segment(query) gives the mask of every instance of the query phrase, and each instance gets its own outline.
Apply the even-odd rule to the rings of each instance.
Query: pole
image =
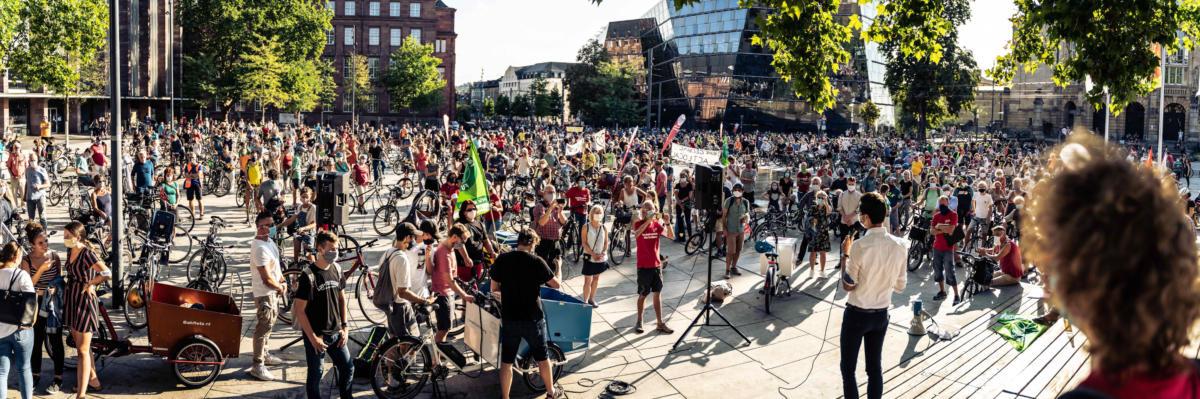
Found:
[[[167,87],[169,99],[169,104],[168,117],[170,122],[168,126],[173,133],[175,130],[175,106],[174,83],[174,58],[173,58],[175,38],[175,25],[174,20],[175,16],[174,1],[168,0],[168,9],[169,17],[167,21],[169,36],[167,50],[168,57],[167,68],[168,78]]]
[[[113,276],[122,276],[121,246],[124,224],[122,208],[122,203],[124,199],[122,182],[121,127],[120,64],[119,17],[118,0],[109,0],[109,61],[110,123],[111,144],[110,153],[110,174],[111,210],[111,251],[112,263],[111,268]],[[122,278],[112,279],[113,298],[125,298]],[[123,304],[122,300],[112,300],[112,306],[119,309]]]
[[[646,120],[647,130],[651,130],[651,108],[650,104],[653,99],[653,78],[654,56],[653,48],[651,48],[648,57],[647,80],[647,109]],[[660,86],[660,99],[661,97],[661,84]],[[662,113],[660,109],[658,113]]]
[[[1158,148],[1157,154],[1160,167],[1166,167],[1163,150],[1163,124],[1165,95],[1166,55],[1166,49],[1165,45],[1160,45],[1160,88],[1158,128],[1158,138],[1157,142]]]
[[[1107,87],[1105,90],[1105,103],[1104,116],[1105,120],[1104,129],[1104,141],[1107,142],[1109,141],[1110,116],[1111,102],[1111,95],[1107,91]]]

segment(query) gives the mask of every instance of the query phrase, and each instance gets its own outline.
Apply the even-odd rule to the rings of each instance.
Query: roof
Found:
[[[564,72],[571,66],[575,65],[575,63],[561,62],[545,62],[516,68],[515,73],[520,74],[543,72]]]
[[[448,5],[441,0],[438,0],[435,5],[435,7],[440,8],[450,8]]]
[[[610,22],[607,29],[606,39],[623,38],[635,38],[639,37],[645,32],[656,27],[656,21],[652,18],[642,18],[636,19]]]

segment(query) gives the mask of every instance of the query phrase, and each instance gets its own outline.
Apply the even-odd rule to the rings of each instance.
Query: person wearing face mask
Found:
[[[415,278],[423,278],[425,273],[418,273],[415,262],[407,254],[416,244],[420,232],[415,225],[406,222],[400,224],[397,228],[393,246],[383,256],[383,262],[387,271],[391,286],[392,294],[390,298],[385,297],[390,304],[387,314],[387,326],[390,334],[394,337],[406,336],[415,337],[420,336],[416,317],[412,305],[432,305],[434,300],[424,298],[411,288],[415,287],[412,281]]]
[[[722,217],[726,241],[726,252],[727,264],[725,278],[729,279],[734,275],[742,275],[737,266],[745,239],[744,225],[749,222],[751,205],[747,199],[743,197],[744,192],[742,183],[737,183],[732,188],[731,197],[726,199],[722,208]]]
[[[959,219],[958,215],[950,206],[950,199],[946,196],[941,196],[938,201],[938,212],[934,214],[931,223],[931,233],[935,234],[932,258],[932,265],[934,272],[934,280],[939,284],[939,291],[933,298],[934,302],[946,299],[945,285],[949,283],[954,293],[954,304],[958,304],[959,296],[954,266],[954,247],[950,242],[950,237],[958,227]]]
[[[591,194],[589,189],[585,187],[585,178],[581,175],[576,177],[574,185],[568,189],[565,193],[571,215],[577,226],[581,226],[587,222],[587,214],[588,210],[587,206],[591,199]]]
[[[582,272],[584,279],[582,298],[584,302],[594,307],[598,307],[594,300],[595,295],[598,285],[600,274],[607,270],[608,266],[607,259],[607,253],[609,242],[608,232],[603,223],[604,219],[604,208],[598,205],[593,205],[589,211],[588,222],[582,225],[580,238],[585,256],[583,263]]]
[[[85,227],[81,222],[73,221],[65,225],[63,233],[64,244],[68,249],[67,261],[64,267],[67,277],[64,308],[65,320],[77,349],[76,384],[76,399],[85,398],[88,390],[98,391],[102,388],[93,364],[93,358],[90,346],[92,335],[99,330],[99,315],[97,310],[100,304],[94,288],[111,279],[112,273],[96,254],[96,250],[85,240],[86,234]]]
[[[456,295],[467,302],[474,302],[474,297],[466,293],[452,277],[451,272],[457,270],[456,258],[453,254],[470,236],[470,230],[462,224],[455,224],[449,230],[447,236],[437,247],[432,256],[433,261],[431,267],[428,271],[430,275],[432,292],[435,297],[435,302],[438,306],[435,313],[437,331],[434,338],[436,344],[444,344],[447,335],[451,327],[451,294]]]
[[[317,262],[304,269],[299,278],[293,305],[293,311],[296,323],[302,333],[307,369],[305,388],[309,399],[321,398],[320,385],[324,371],[324,360],[326,353],[333,360],[337,373],[336,386],[342,399],[352,399],[352,382],[354,367],[347,347],[348,333],[344,284],[341,280],[341,269],[336,263],[338,256],[337,237],[328,232],[321,232],[316,235]]]
[[[255,219],[256,235],[251,244],[250,258],[252,291],[256,308],[256,326],[253,332],[253,361],[249,374],[254,377],[264,381],[275,380],[274,375],[265,367],[281,364],[282,360],[267,352],[268,341],[277,318],[278,301],[286,294],[286,286],[283,281],[281,262],[281,252],[274,240],[277,233],[272,214],[261,211]]]
[[[1007,236],[1005,226],[997,225],[992,228],[992,233],[995,238],[995,244],[993,248],[981,248],[979,253],[996,261],[999,265],[1000,270],[994,273],[991,283],[992,288],[1019,284],[1021,278],[1025,272],[1018,244]]]
[[[863,193],[858,189],[856,177],[849,177],[846,182],[846,191],[837,197],[837,208],[841,216],[841,220],[839,232],[842,239],[841,254],[839,262],[834,268],[840,268],[845,261],[849,254],[849,250],[857,233],[865,230],[859,221],[858,210]]]
[[[455,222],[464,226],[469,230],[469,236],[460,247],[455,250],[458,267],[456,271],[458,278],[463,281],[473,281],[481,276],[485,265],[486,258],[494,256],[495,252],[488,237],[484,226],[477,216],[477,207],[474,201],[467,200],[459,204],[459,216]]]
[[[562,233],[562,228],[567,221],[563,214],[564,201],[558,201],[553,185],[547,185],[543,194],[543,198],[533,210],[532,217],[535,223],[535,229],[541,239],[535,250],[536,254],[544,259],[551,267],[557,276],[561,276],[561,268],[560,263],[561,251],[558,244]]]

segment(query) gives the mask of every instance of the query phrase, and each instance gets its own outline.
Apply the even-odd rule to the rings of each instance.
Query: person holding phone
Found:
[[[637,315],[634,329],[636,333],[643,333],[642,322],[642,315],[646,297],[653,293],[653,306],[655,310],[657,322],[657,329],[660,333],[669,334],[674,332],[662,319],[662,313],[660,296],[663,285],[662,273],[663,261],[660,256],[659,243],[661,237],[673,239],[674,235],[668,218],[664,218],[657,211],[655,201],[646,199],[641,206],[641,217],[633,222],[632,226],[636,240],[636,258],[638,299],[637,304]]]
[[[556,276],[561,276],[561,251],[558,244],[562,233],[562,228],[568,220],[562,213],[566,203],[565,198],[559,199],[553,185],[547,184],[543,191],[543,198],[534,209],[532,215],[535,225],[535,229],[541,240],[535,249],[535,253],[544,260],[554,271]]]

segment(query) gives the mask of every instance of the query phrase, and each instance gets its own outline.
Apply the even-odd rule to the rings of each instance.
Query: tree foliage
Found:
[[[394,50],[390,55],[388,68],[383,76],[382,82],[390,96],[392,109],[409,108],[425,108],[439,103],[441,98],[440,93],[447,86],[438,69],[442,62],[440,58],[433,56],[433,49],[431,45],[419,43],[410,36],[403,41],[402,45]]]
[[[291,72],[289,67],[281,62],[278,57],[280,45],[276,40],[264,39],[250,48],[248,52],[241,54],[241,70],[237,77],[237,90],[241,92],[242,100],[259,103],[262,107],[264,118],[267,107],[277,107],[283,105],[287,98],[282,88],[282,83],[284,72]]]
[[[16,44],[15,39],[19,36],[19,32],[23,31],[24,25],[21,15],[21,10],[25,4],[25,0],[0,0],[0,68],[5,68],[9,64],[11,48]]]
[[[643,73],[641,66],[628,63],[620,63],[611,61],[604,47],[595,39],[584,45],[577,54],[578,64],[568,68],[564,82],[573,113],[586,123],[593,125],[629,125],[638,124],[640,120],[639,114],[638,95],[634,90],[634,77]]]
[[[1091,78],[1095,85],[1086,95],[1097,110],[1102,106],[1104,89],[1110,93],[1114,112],[1118,112],[1129,103],[1155,89],[1159,83],[1152,78],[1161,61],[1152,48],[1154,44],[1163,44],[1170,53],[1193,48],[1200,37],[1200,0],[1087,1],[1016,0],[1017,12],[1012,21],[1014,29],[1007,53],[998,57],[996,66],[988,72],[1001,84],[1010,82],[1019,68],[1032,71],[1042,64],[1052,67],[1054,82],[1061,86]]]
[[[512,98],[511,116],[518,117],[530,117],[533,110],[530,98],[524,94],[518,94]]]
[[[496,104],[494,100],[489,98],[485,98],[482,102],[482,113],[485,118],[493,118],[496,114]]]
[[[880,116],[880,108],[872,101],[868,100],[868,101],[859,105],[858,113],[869,129],[873,129]]]
[[[512,108],[512,102],[509,96],[501,95],[496,98],[495,103],[495,114],[506,117],[510,117],[513,115]]]
[[[352,101],[354,104],[354,112],[363,107],[367,107],[372,99],[373,90],[369,68],[366,57],[360,54],[353,54],[348,57],[349,65],[345,66],[350,70],[343,72],[343,80],[341,85],[343,102]]]
[[[71,96],[80,92],[80,86],[84,70],[96,61],[98,52],[105,47],[108,27],[108,11],[107,2],[100,0],[20,0],[23,4],[19,17],[23,23],[20,44],[12,49],[10,67],[26,81],[32,89],[47,88],[63,96]]]
[[[547,96],[547,101],[549,109],[546,116],[556,117],[561,118],[563,115],[564,107],[563,96],[558,88],[553,88]]]

